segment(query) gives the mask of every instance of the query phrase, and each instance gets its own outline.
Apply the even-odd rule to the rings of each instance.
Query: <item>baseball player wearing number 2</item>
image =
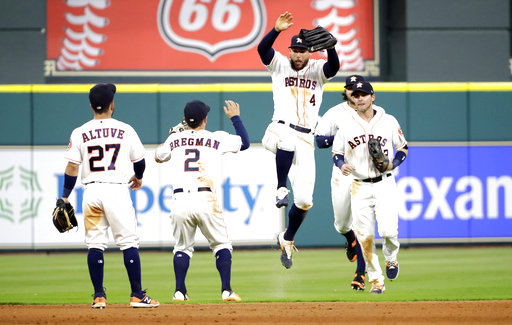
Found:
[[[211,249],[216,259],[216,264],[221,280],[221,297],[223,301],[241,301],[241,299],[231,288],[232,243],[229,239],[222,212],[221,206],[218,201],[216,192],[220,185],[220,166],[222,155],[230,152],[235,153],[248,148],[250,144],[248,135],[240,117],[240,111],[239,104],[229,100],[225,101],[224,111],[226,115],[232,122],[237,135],[232,135],[223,131],[211,132],[205,129],[207,121],[207,117],[210,107],[201,101],[195,100],[186,104],[184,111],[184,116],[189,129],[173,133],[156,149],[155,160],[159,163],[169,161],[168,167],[171,172],[169,180],[174,190],[170,214],[173,228],[173,236],[176,241],[173,260],[176,286],[173,301],[184,301],[189,300],[185,283],[186,275],[193,255],[196,229],[199,228],[208,241]]]
[[[264,147],[274,153],[276,158],[277,184],[276,207],[288,206],[288,190],[286,184],[289,175],[295,201],[288,214],[288,228],[277,236],[281,249],[281,262],[287,269],[293,265],[292,254],[295,249],[294,238],[308,211],[313,205],[313,194],[315,179],[314,137],[312,131],[316,125],[318,117],[318,113],[322,100],[324,83],[336,75],[339,68],[339,60],[334,47],[327,50],[328,61],[310,59],[310,53],[304,40],[298,35],[292,37],[289,49],[290,57],[286,57],[272,48],[274,42],[281,32],[285,31],[293,25],[292,21],[293,17],[291,13],[285,12],[278,17],[274,27],[261,41],[258,47],[258,52],[263,63],[271,73],[273,93],[274,109],[272,121],[266,130],[262,142]]]
[[[389,280],[396,279],[399,271],[397,257],[400,245],[398,239],[398,232],[397,189],[393,170],[404,161],[408,152],[406,140],[396,119],[392,116],[374,107],[375,96],[372,86],[368,81],[356,83],[353,87],[352,97],[356,105],[356,111],[351,112],[350,118],[343,119],[334,139],[332,150],[334,163],[346,177],[350,174],[353,178],[351,190],[351,207],[353,219],[353,226],[359,240],[367,266],[368,279],[372,286],[370,293],[379,295],[385,291],[384,280],[377,253],[374,240],[375,234],[375,221],[378,225],[378,231],[383,240],[383,254],[386,261],[386,274]],[[368,143],[371,138],[378,140],[382,150],[389,160],[381,173],[370,156]],[[391,159],[394,149],[397,154]]]
[[[68,161],[65,174],[62,198],[66,203],[76,181],[80,164],[81,166],[81,180],[85,188],[83,196],[83,204],[85,232],[85,239],[88,249],[88,264],[90,277],[95,290],[92,308],[106,308],[106,296],[103,285],[104,269],[104,260],[103,253],[108,243],[108,228],[110,227],[115,242],[123,252],[124,261],[131,287],[130,307],[157,307],[160,303],[147,296],[141,285],[141,264],[138,250],[139,240],[137,233],[137,222],[129,190],[136,190],[140,189],[145,168],[145,150],[135,130],[129,125],[112,118],[114,111],[114,95],[117,88],[112,84],[96,84],[89,92],[90,105],[94,113],[94,119],[77,128],[72,132],[68,149],[65,157]]]

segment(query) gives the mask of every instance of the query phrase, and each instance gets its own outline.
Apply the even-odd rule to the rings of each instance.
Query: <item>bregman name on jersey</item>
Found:
[[[218,150],[219,144],[220,146],[220,141],[214,140],[213,141],[213,146],[212,143],[212,139],[207,138],[205,142],[204,139],[206,138],[196,138],[182,137],[182,138],[174,140],[175,141],[170,142],[170,149],[171,151],[176,148],[184,146],[200,146],[212,148]]]

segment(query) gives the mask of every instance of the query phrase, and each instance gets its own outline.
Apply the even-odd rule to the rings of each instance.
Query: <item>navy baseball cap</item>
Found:
[[[114,94],[116,93],[116,86],[112,84],[99,83],[94,86],[90,89],[89,96],[90,103],[92,108],[96,110],[100,110],[108,106],[112,102],[114,98]]]
[[[354,86],[352,85],[359,83],[357,82],[365,81],[364,77],[359,75],[352,75],[346,78],[346,83],[345,88],[347,88],[349,86]]]
[[[372,85],[367,81],[362,81],[353,85],[353,94],[357,92],[363,92],[369,94],[374,94],[374,91]]]
[[[306,45],[306,41],[298,35],[294,35],[291,39],[291,46],[290,44],[289,48],[301,48],[308,49],[308,46]]]
[[[193,124],[197,122],[202,121],[207,115],[210,109],[210,107],[201,101],[197,100],[195,100],[188,102],[185,106],[184,111],[184,115],[185,119],[188,124],[192,123]]]

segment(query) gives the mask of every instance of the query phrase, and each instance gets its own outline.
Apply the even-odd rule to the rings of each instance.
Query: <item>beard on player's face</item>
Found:
[[[294,60],[292,59],[290,59],[290,62],[293,69],[298,71],[301,70],[308,64],[309,58],[303,60],[299,58],[298,58]]]

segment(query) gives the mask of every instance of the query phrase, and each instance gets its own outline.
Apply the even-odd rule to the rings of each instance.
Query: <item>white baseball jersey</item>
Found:
[[[185,131],[171,134],[162,145],[157,148],[156,157],[161,161],[166,161],[170,159],[171,178],[169,180],[175,191],[171,207],[171,217],[173,229],[173,235],[176,241],[174,248],[174,253],[181,251],[192,257],[194,249],[196,227],[199,227],[202,233],[207,239],[214,254],[221,249],[227,249],[232,250],[232,246],[228,236],[221,209],[215,194],[215,190],[220,183],[220,170],[221,156],[228,152],[238,152],[242,146],[241,138],[237,135],[232,135],[222,131],[211,132],[206,130],[195,131],[190,129]],[[203,190],[208,187],[211,191]]]
[[[320,60],[310,59],[307,65],[299,71],[293,69],[289,58],[276,51],[271,63],[265,67],[271,72],[273,93],[274,108],[273,121],[280,120],[307,128],[312,129],[316,126],[320,106],[322,102],[324,84],[328,79],[324,76],[323,67],[327,60]]]
[[[384,154],[386,154],[391,162],[394,156],[394,149],[402,149],[407,143],[396,118],[373,106],[377,114],[371,119],[369,123],[363,120],[355,111],[351,113],[351,119],[344,119],[340,126],[341,132],[337,132],[334,141],[332,150],[333,154],[340,154],[344,155],[345,162],[354,165],[355,169],[352,174],[357,179],[374,178],[381,174],[375,167],[368,151],[367,144],[369,138],[375,138],[380,141]]]
[[[81,180],[85,187],[82,205],[84,213],[85,239],[88,248],[106,249],[108,242],[108,228],[110,227],[116,243],[122,250],[139,246],[139,239],[137,233],[137,222],[128,184],[129,179],[134,175],[133,163],[140,161],[145,156],[145,150],[135,130],[129,125],[112,118],[107,119],[94,119],[77,128],[72,132],[68,149],[65,158],[76,164],[81,164]]]
[[[344,176],[338,167],[333,164],[331,183],[331,192],[334,215],[334,226],[337,231],[343,234],[352,229],[351,202],[351,198],[350,194],[353,175]],[[315,132],[319,136],[335,136],[340,128],[342,123],[347,119],[351,119],[354,111],[346,101],[330,108],[319,120]],[[375,110],[385,111],[381,107],[374,105]]]
[[[72,132],[68,149],[65,158],[76,164],[81,164],[81,180],[84,185],[92,182],[109,183],[127,184],[131,176],[134,176],[133,163],[140,161],[145,156],[145,150],[135,130],[129,125],[115,119],[112,118],[108,119],[94,119],[77,128]]]
[[[364,120],[354,111],[349,118],[343,120],[335,137],[332,150],[333,154],[340,154],[344,155],[345,162],[354,165],[355,169],[352,173],[354,180],[351,189],[351,209],[353,217],[353,226],[361,246],[367,266],[368,278],[369,282],[375,282],[380,285],[384,285],[384,277],[379,262],[374,240],[375,222],[377,221],[379,234],[383,239],[383,251],[386,261],[392,261],[396,260],[399,248],[398,235],[398,219],[396,182],[392,171],[386,171],[381,179],[374,182],[363,182],[364,179],[376,177],[382,175],[375,167],[368,151],[368,138],[376,138],[380,142],[383,151],[392,162],[394,155],[393,149],[402,149],[407,143],[398,122],[394,117],[374,107],[376,115],[368,122]]]
[[[239,152],[241,145],[241,138],[237,135],[232,135],[226,132],[222,131],[211,132],[207,130],[193,131],[195,130],[186,130],[186,131],[174,133],[167,138],[163,145],[157,148],[156,155],[160,160],[165,161],[170,160],[171,179],[168,180],[174,188],[188,188],[209,187],[214,191],[219,183],[221,156],[228,152]]]
[[[353,179],[352,175],[344,176],[339,168],[333,164],[331,180],[331,194],[334,216],[334,228],[343,235],[352,229],[351,200],[350,194],[351,184]],[[347,102],[343,102],[330,108],[319,120],[315,132],[317,135],[324,136],[335,136],[338,131],[343,120],[350,118],[354,109],[349,106]]]

